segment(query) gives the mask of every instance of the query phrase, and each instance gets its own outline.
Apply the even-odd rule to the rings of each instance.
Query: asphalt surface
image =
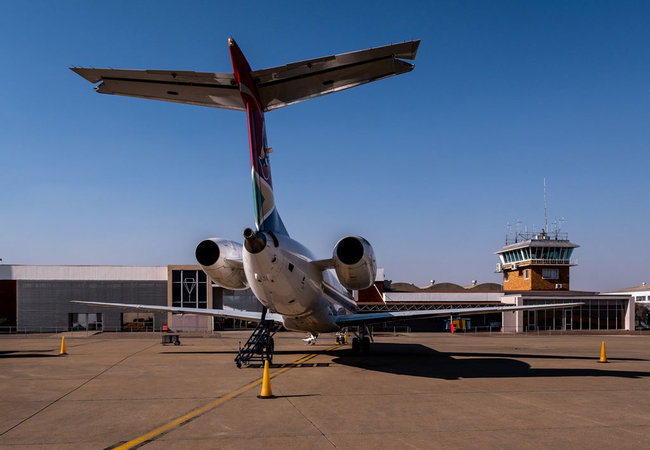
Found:
[[[380,449],[443,448],[447,449],[646,448],[650,447],[650,336],[534,336],[413,333],[405,335],[378,335],[370,356],[352,356],[349,345],[334,348],[334,335],[322,335],[316,346],[306,347],[297,333],[277,333],[271,384],[275,399],[258,399],[262,369],[259,365],[237,369],[233,361],[240,342],[245,342],[249,332],[224,332],[208,338],[181,338],[181,346],[160,346],[160,336],[99,335],[66,340],[68,355],[59,356],[60,337],[0,337],[0,449],[101,449],[112,448],[177,449]],[[601,341],[605,341],[609,363],[599,364]]]

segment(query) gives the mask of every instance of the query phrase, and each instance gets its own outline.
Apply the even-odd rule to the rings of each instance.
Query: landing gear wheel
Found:
[[[357,354],[359,354],[360,347],[359,343],[359,339],[355,337],[352,341],[352,353],[356,355]]]
[[[176,340],[174,343],[174,345],[180,345],[180,340]]]
[[[369,337],[365,337],[362,339],[361,346],[362,354],[367,355],[370,353],[370,341]]]

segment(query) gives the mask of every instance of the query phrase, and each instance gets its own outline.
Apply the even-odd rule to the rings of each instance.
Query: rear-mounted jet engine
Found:
[[[227,289],[238,290],[248,289],[248,285],[244,271],[242,261],[242,245],[236,242],[218,238],[211,238],[203,241],[197,246],[195,254],[197,260],[204,272],[218,285]]]
[[[376,263],[373,249],[367,240],[359,236],[347,236],[338,241],[334,249],[333,258],[335,271],[340,282],[346,289],[355,290],[361,290],[372,286],[376,278]]]

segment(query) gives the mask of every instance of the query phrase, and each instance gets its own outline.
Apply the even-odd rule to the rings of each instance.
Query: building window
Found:
[[[207,277],[202,270],[191,269],[193,270],[176,270],[172,271],[172,306],[177,307],[207,309]]]
[[[558,279],[559,277],[559,273],[558,269],[543,269],[542,272],[542,278],[545,279]]]
[[[102,330],[103,326],[102,313],[69,313],[69,331],[73,331]]]
[[[509,280],[509,272],[504,272],[504,282],[508,282]]]
[[[525,269],[524,272],[524,279],[528,280],[529,278],[529,269]]]

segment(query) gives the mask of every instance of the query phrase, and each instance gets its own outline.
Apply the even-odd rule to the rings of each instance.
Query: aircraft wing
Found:
[[[138,311],[159,312],[168,312],[180,314],[191,314],[230,318],[244,320],[259,321],[261,318],[261,313],[238,310],[208,309],[183,308],[147,305],[116,303],[90,302],[86,301],[71,301],[75,303],[93,306],[108,307],[127,309]],[[266,316],[267,320],[272,320],[283,323],[282,315],[268,312]]]
[[[272,110],[320,96],[336,92],[381,79],[411,71],[415,66],[399,59],[414,60],[421,41],[417,40],[359,51],[319,58],[251,72],[252,78],[256,81],[264,111]]]
[[[70,69],[93,84],[100,83],[95,89],[99,93],[119,95],[157,100],[244,111],[246,109],[240,94],[239,86],[232,73],[208,73],[188,71],[136,70],[126,70],[83,68],[72,68]]]
[[[577,303],[549,304],[542,305],[514,306],[482,307],[470,308],[441,309],[433,310],[384,312],[377,313],[359,314],[337,316],[336,321],[337,325],[342,327],[372,324],[403,319],[420,319],[438,317],[445,317],[461,315],[472,315],[489,313],[528,310],[571,308],[584,304],[579,302]]]

